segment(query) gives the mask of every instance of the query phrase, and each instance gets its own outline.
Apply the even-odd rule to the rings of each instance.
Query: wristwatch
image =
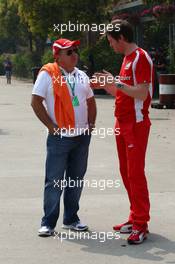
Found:
[[[124,88],[124,84],[117,82],[115,83],[117,88],[122,90]]]

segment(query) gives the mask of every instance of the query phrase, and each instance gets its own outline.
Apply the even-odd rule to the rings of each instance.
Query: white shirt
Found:
[[[64,73],[65,76],[70,78],[72,80],[71,78],[73,77],[75,81],[75,96],[77,96],[78,97],[79,105],[74,107],[75,120],[75,129],[74,133],[70,135],[69,131],[62,133],[62,136],[75,136],[80,135],[83,133],[83,129],[86,129],[88,126],[88,122],[87,99],[93,97],[94,95],[92,89],[90,88],[88,75],[82,71],[75,67],[74,71],[70,73],[68,73],[63,69],[61,68]],[[46,108],[48,114],[54,124],[57,124],[54,111],[54,96],[52,80],[50,76],[46,71],[43,71],[39,73],[39,74],[33,88],[32,94],[40,96],[44,98],[44,105]],[[69,85],[67,85],[71,97],[72,97],[72,93],[71,89]]]

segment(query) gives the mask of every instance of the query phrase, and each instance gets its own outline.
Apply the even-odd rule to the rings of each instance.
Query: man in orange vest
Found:
[[[89,84],[88,76],[84,72],[79,70],[76,66],[78,61],[78,48],[80,41],[73,41],[66,39],[59,39],[53,43],[53,53],[55,62],[44,65],[41,69],[33,88],[31,105],[38,119],[48,128],[46,168],[44,198],[44,215],[41,222],[41,227],[38,232],[38,236],[51,236],[54,232],[55,227],[59,216],[60,206],[60,197],[64,189],[64,207],[63,228],[81,231],[88,230],[88,225],[81,223],[77,213],[79,209],[79,202],[83,186],[83,180],[87,167],[88,153],[91,136],[91,132],[95,125],[96,115],[96,106],[94,96]]]

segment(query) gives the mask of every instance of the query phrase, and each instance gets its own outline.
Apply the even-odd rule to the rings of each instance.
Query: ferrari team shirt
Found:
[[[119,120],[140,122],[147,118],[149,113],[148,109],[150,104],[153,92],[153,77],[154,73],[152,60],[146,51],[140,48],[138,48],[127,56],[125,56],[122,64],[119,76],[122,83],[132,86],[139,84],[148,83],[149,85],[149,90],[148,95],[145,101],[139,99],[133,98],[123,93],[122,90],[117,90],[115,106],[115,115],[117,118]]]

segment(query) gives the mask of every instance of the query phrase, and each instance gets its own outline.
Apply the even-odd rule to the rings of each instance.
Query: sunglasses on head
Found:
[[[78,53],[78,48],[74,48],[72,49],[67,51],[66,55],[69,56],[73,54],[74,51],[77,55]]]

